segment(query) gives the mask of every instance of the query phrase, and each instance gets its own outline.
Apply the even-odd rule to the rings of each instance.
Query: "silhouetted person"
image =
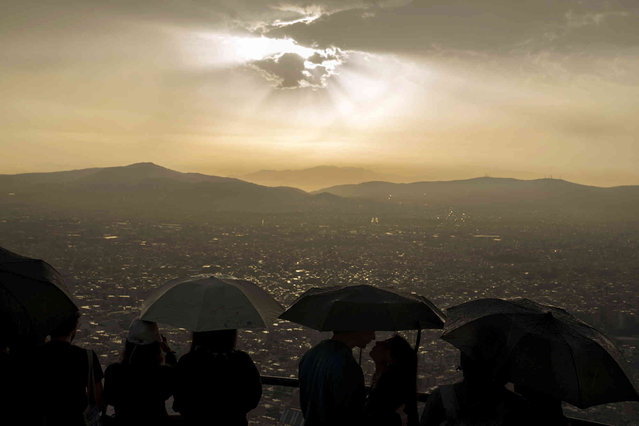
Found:
[[[375,338],[375,331],[335,331],[332,338],[321,342],[309,350],[302,358],[299,365],[300,404],[305,420],[305,426],[316,426],[320,425],[333,426],[362,424],[364,415],[365,393],[364,378],[361,367],[355,360],[352,353],[352,348],[357,347],[363,348]]]
[[[375,426],[400,426],[404,424],[411,426],[417,426],[419,422],[416,401],[416,379],[417,357],[415,351],[407,341],[398,334],[386,340],[377,342],[370,353],[375,363],[376,368],[370,393],[367,399],[365,408],[366,418],[366,425]]]
[[[503,375],[495,372],[494,365],[488,360],[472,359],[462,352],[460,362],[464,377],[463,381],[450,385],[439,386],[429,397],[423,412],[421,420],[421,426],[442,425],[517,425],[522,424],[516,418],[517,413],[521,412],[522,399],[504,387],[506,381]]]
[[[247,353],[235,349],[237,337],[237,329],[200,332],[194,332],[191,350],[180,358],[177,369],[178,373],[178,381],[173,408],[181,414],[186,425],[223,425],[227,426],[248,425],[246,414],[258,405],[262,392],[260,375],[255,365]]]
[[[167,422],[168,416],[165,406],[165,402],[174,392],[176,384],[176,373],[175,368],[177,361],[174,353],[168,346],[160,334],[156,323],[137,319],[131,323],[122,356],[121,362],[112,364],[105,370],[104,397],[105,404],[112,405],[115,411],[115,420],[117,425],[141,425],[146,424],[161,425]]]
[[[38,411],[47,426],[55,425],[64,426],[84,426],[84,420],[83,413],[88,404],[87,389],[89,373],[89,357],[92,358],[93,373],[96,396],[94,397],[99,408],[102,404],[102,386],[101,382],[103,375],[98,358],[94,351],[83,349],[71,343],[76,334],[80,313],[77,313],[68,319],[50,334],[51,340],[36,349],[32,360],[27,367],[33,374],[30,385],[36,396],[33,400],[32,407]]]

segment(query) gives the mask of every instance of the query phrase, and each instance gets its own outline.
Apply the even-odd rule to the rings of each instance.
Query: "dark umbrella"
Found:
[[[414,330],[429,328],[442,328],[445,316],[436,306],[423,297],[403,296],[393,292],[366,285],[342,287],[312,288],[301,295],[297,301],[279,317],[320,331],[340,331],[376,330],[381,331]]]
[[[442,337],[472,358],[492,358],[497,369],[505,373],[510,381],[582,408],[617,401],[639,400],[639,395],[622,367],[624,362],[617,348],[605,335],[559,308],[539,304],[527,299],[504,300],[500,299],[480,299],[449,308],[447,312],[447,321]]]
[[[0,247],[0,312],[1,336],[9,342],[37,343],[43,341],[46,336],[63,322],[79,310],[65,287],[61,276],[56,270],[43,260],[28,258],[4,249]]]

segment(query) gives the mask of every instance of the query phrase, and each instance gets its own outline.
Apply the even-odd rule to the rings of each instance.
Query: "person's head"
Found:
[[[341,341],[351,348],[356,347],[365,348],[369,343],[375,339],[375,330],[366,330],[362,331],[333,331],[333,339]]]
[[[122,364],[139,365],[158,365],[163,362],[163,358],[161,346],[161,336],[156,322],[134,319],[130,325],[122,357]]]
[[[371,356],[376,363],[381,363],[390,365],[394,365],[412,372],[416,372],[417,358],[415,351],[408,342],[401,336],[397,334],[388,339],[381,341],[377,341],[370,353]]]
[[[216,352],[232,352],[235,348],[237,337],[237,329],[226,329],[224,330],[218,330],[199,332],[193,332],[192,339],[191,350],[195,350],[197,348],[201,348]]]
[[[67,340],[72,341],[76,334],[80,316],[80,312],[77,311],[68,317],[63,321],[49,333],[52,339],[56,340],[63,339]]]

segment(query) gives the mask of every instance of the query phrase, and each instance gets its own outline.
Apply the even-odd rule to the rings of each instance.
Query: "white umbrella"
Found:
[[[143,304],[140,316],[142,320],[153,321],[198,332],[226,329],[262,328],[272,324],[283,310],[282,306],[265,291],[251,282],[237,279],[208,276],[169,281],[150,295]]]

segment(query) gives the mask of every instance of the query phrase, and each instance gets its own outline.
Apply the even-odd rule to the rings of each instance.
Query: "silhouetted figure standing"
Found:
[[[99,408],[102,404],[102,379],[103,375],[97,355],[91,350],[85,350],[71,343],[76,333],[80,314],[78,312],[49,334],[52,340],[37,348],[31,361],[26,368],[33,374],[30,385],[36,395],[32,403],[33,408],[39,410],[39,414],[47,426],[55,425],[64,426],[84,426],[84,421],[83,413],[88,404],[87,389],[89,373],[89,357],[92,357],[93,376],[95,383],[95,399]]]
[[[362,424],[364,414],[365,394],[364,377],[361,368],[354,358],[351,350],[356,346],[363,348],[375,338],[375,331],[335,331],[332,338],[321,342],[309,350],[302,358],[299,365],[300,397],[300,404],[305,420],[305,426],[316,426],[320,425],[333,426]]]
[[[175,394],[174,409],[182,414],[185,425],[223,425],[227,426],[248,425],[246,414],[258,405],[262,392],[260,375],[255,365],[248,354],[242,351],[235,350],[237,329],[200,332],[194,332],[191,350],[180,358],[177,369],[178,373],[178,384]]]
[[[366,424],[370,426],[400,426],[404,424],[411,426],[417,426],[419,422],[416,401],[416,379],[417,357],[415,351],[406,340],[398,334],[386,340],[377,342],[370,353],[375,362],[376,368],[370,393],[367,399],[365,408],[366,418]]]
[[[160,334],[156,323],[137,319],[131,323],[121,362],[112,364],[105,371],[104,399],[106,404],[114,407],[116,425],[141,425],[146,424],[161,425],[167,422],[168,416],[165,406],[165,402],[174,392],[176,384],[176,372],[174,367],[177,363],[175,354],[168,346]]]
[[[481,360],[473,360],[462,352],[460,362],[464,377],[463,381],[450,385],[444,385],[437,388],[428,399],[420,421],[422,426],[441,425],[518,425],[523,424],[516,418],[522,411],[523,400],[504,387],[506,380],[500,374],[496,374],[494,366],[489,362]]]

